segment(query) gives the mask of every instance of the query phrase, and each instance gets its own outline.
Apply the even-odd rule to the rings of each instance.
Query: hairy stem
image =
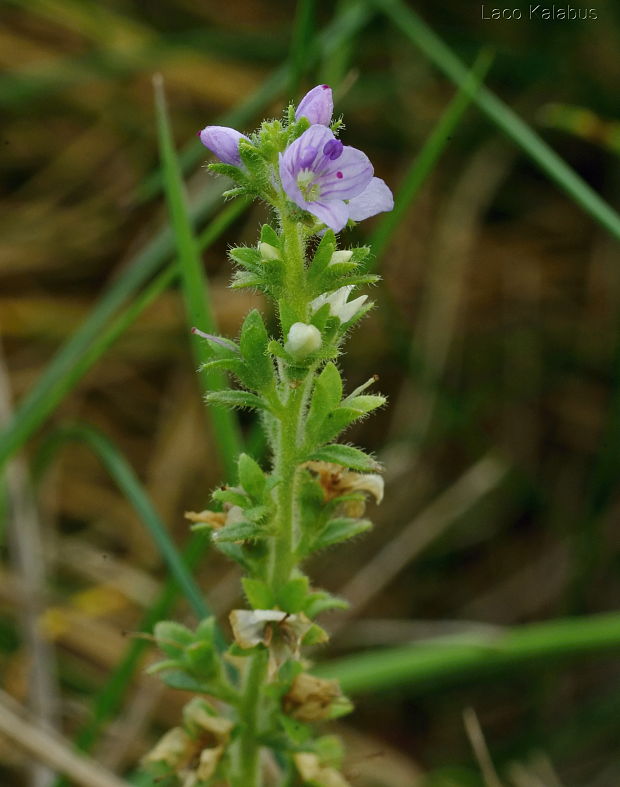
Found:
[[[265,679],[268,654],[261,652],[250,658],[244,682],[244,689],[240,705],[241,731],[238,742],[238,761],[232,787],[261,787],[262,781],[260,770],[260,745],[258,739],[259,712],[261,696],[261,689]]]

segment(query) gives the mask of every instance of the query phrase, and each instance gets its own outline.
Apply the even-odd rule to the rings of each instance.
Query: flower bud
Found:
[[[202,144],[218,157],[222,162],[238,166],[241,164],[241,158],[239,152],[239,143],[240,139],[248,139],[245,135],[232,128],[217,126],[208,126],[198,133]]]
[[[315,326],[307,324],[301,322],[297,322],[292,325],[288,333],[287,341],[285,345],[285,350],[296,358],[301,359],[315,352],[320,348],[322,341],[321,333]]]
[[[307,118],[311,125],[320,124],[320,125],[329,126],[332,117],[333,109],[333,101],[331,88],[327,85],[318,85],[307,93],[298,105],[295,115],[295,119],[298,120],[303,117]]]
[[[329,308],[331,316],[337,317],[341,323],[345,323],[351,320],[362,307],[367,299],[367,295],[363,295],[351,301],[346,300],[353,289],[353,285],[345,285],[330,293],[322,294],[309,303],[313,313],[317,311],[325,304],[329,304]]]
[[[259,251],[263,259],[268,260],[280,260],[280,254],[278,249],[270,244],[265,242],[259,242]]]

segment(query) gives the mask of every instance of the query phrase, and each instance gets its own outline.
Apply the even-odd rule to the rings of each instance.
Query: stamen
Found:
[[[323,148],[323,152],[325,156],[331,160],[335,160],[339,158],[342,154],[343,148],[343,144],[340,140],[332,139],[327,142]]]

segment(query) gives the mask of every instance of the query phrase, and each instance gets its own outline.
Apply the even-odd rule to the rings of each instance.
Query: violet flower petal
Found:
[[[374,176],[371,181],[361,193],[351,199],[348,203],[349,218],[355,221],[361,221],[382,212],[391,211],[394,206],[394,199],[391,191],[382,179]]]
[[[208,126],[198,133],[203,145],[213,152],[222,162],[238,166],[241,162],[239,151],[239,142],[242,138],[249,141],[247,136],[232,128],[219,126]]]
[[[317,201],[309,204],[307,210],[310,212],[336,233],[343,229],[348,220],[348,206],[341,200],[332,200],[328,201]]]
[[[311,90],[303,97],[298,106],[295,115],[295,119],[298,120],[302,117],[306,117],[312,125],[317,124],[327,126],[330,124],[333,112],[333,98],[331,88],[327,85],[318,85]]]
[[[323,154],[319,165],[320,169],[317,180],[320,187],[320,199],[352,199],[361,193],[369,184],[373,176],[373,167],[367,156],[361,150],[348,146],[344,146],[341,155],[333,161]]]

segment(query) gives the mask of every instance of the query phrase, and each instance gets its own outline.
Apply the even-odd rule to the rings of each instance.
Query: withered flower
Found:
[[[269,670],[272,675],[289,658],[299,658],[301,642],[313,624],[303,613],[295,614],[289,614],[280,610],[259,610],[233,610],[229,617],[236,643],[243,649],[249,649],[261,644],[269,649]]]
[[[175,727],[163,736],[152,751],[143,758],[146,763],[164,763],[179,776],[184,787],[191,787],[198,782],[206,781],[213,776],[228,743],[234,724],[231,720],[211,713],[203,700],[189,702],[184,711],[184,727]]]
[[[334,463],[322,461],[309,461],[303,465],[316,477],[323,490],[324,498],[327,503],[339,497],[353,494],[357,492],[373,496],[377,504],[382,502],[384,491],[384,479],[378,474],[364,474],[348,470]],[[365,501],[361,499],[354,499],[343,502],[343,514],[353,518],[361,517],[365,510]]]
[[[351,787],[349,783],[340,772],[334,768],[327,766],[323,766],[319,758],[316,754],[307,752],[300,752],[293,755],[295,764],[300,775],[304,782],[323,787]]]
[[[341,694],[340,687],[337,681],[318,678],[307,673],[301,673],[295,677],[289,690],[283,699],[283,706],[286,713],[296,719],[303,722],[315,722],[325,720],[340,714],[341,709],[334,706],[342,704],[342,711],[351,706],[347,699]]]

